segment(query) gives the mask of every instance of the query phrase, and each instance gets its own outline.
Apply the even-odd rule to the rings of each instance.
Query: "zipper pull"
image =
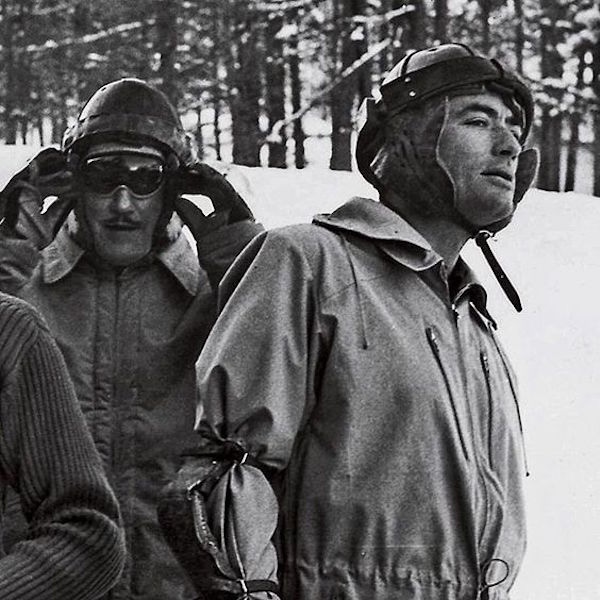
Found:
[[[480,355],[483,368],[486,375],[489,376],[490,372],[489,364],[489,360],[487,355],[485,352],[481,352]]]
[[[431,346],[432,346],[436,355],[439,354],[439,349],[437,343],[437,338],[432,328],[427,326],[426,330],[426,334]]]
[[[456,325],[461,316],[459,312],[455,303],[453,303],[451,304],[451,308],[454,318]]]

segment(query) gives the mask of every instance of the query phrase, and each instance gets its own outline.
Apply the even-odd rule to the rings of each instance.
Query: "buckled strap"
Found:
[[[522,306],[518,292],[509,279],[489,247],[487,240],[491,237],[490,233],[486,231],[481,231],[475,238],[475,242],[480,248],[499,284],[517,312],[521,312]]]
[[[270,480],[275,474],[277,470],[265,465],[256,459],[241,446],[235,442],[229,441],[218,443],[210,446],[206,444],[202,446],[184,450],[181,455],[182,457],[191,456],[205,457],[213,459],[217,461],[227,461],[250,465],[262,471],[266,478]]]
[[[251,593],[268,592],[279,594],[279,587],[273,580],[264,580],[260,579],[254,580],[244,580],[240,579],[227,581],[227,580],[215,578],[211,580],[208,587],[212,590],[225,592],[244,596]]]

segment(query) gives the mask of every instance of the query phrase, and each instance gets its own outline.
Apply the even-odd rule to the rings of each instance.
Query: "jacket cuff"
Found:
[[[262,225],[250,220],[244,220],[221,227],[197,240],[198,259],[201,266],[207,273],[212,287],[216,290],[222,277],[238,255],[253,238],[265,229]]]

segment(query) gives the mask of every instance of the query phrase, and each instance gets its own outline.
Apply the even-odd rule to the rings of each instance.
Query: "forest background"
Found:
[[[496,57],[522,74],[533,85],[538,107],[532,142],[542,150],[537,188],[554,191],[580,191],[600,196],[600,13],[598,0],[391,0],[73,0],[0,0],[0,78],[0,140],[7,144],[43,145],[60,142],[63,132],[92,93],[103,84],[122,76],[139,76],[156,84],[174,101],[203,158],[224,160],[247,166],[302,167],[322,158],[322,152],[311,154],[312,143],[329,142],[328,167],[335,170],[352,170],[352,149],[361,102],[373,92],[392,65],[411,49],[449,40],[465,42],[477,50]]]

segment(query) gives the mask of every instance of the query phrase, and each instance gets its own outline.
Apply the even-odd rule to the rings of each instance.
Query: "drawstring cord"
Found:
[[[495,586],[502,584],[508,578],[510,571],[509,565],[504,559],[498,558],[492,558],[486,561],[485,561],[481,569],[482,583],[480,589],[480,600],[489,600],[489,589]],[[494,562],[502,564],[504,566],[505,570],[504,576],[497,581],[490,583],[487,582],[488,571]]]
[[[475,238],[475,242],[480,248],[499,284],[514,307],[520,313],[522,309],[521,302],[518,293],[489,247],[488,240],[493,234],[487,230],[483,230],[478,233]]]
[[[354,284],[357,296],[362,338],[362,348],[367,350],[369,346],[366,331],[366,325],[362,300],[354,263],[352,259],[351,252],[349,248],[349,243],[346,237],[342,234],[343,243],[350,265]]]

